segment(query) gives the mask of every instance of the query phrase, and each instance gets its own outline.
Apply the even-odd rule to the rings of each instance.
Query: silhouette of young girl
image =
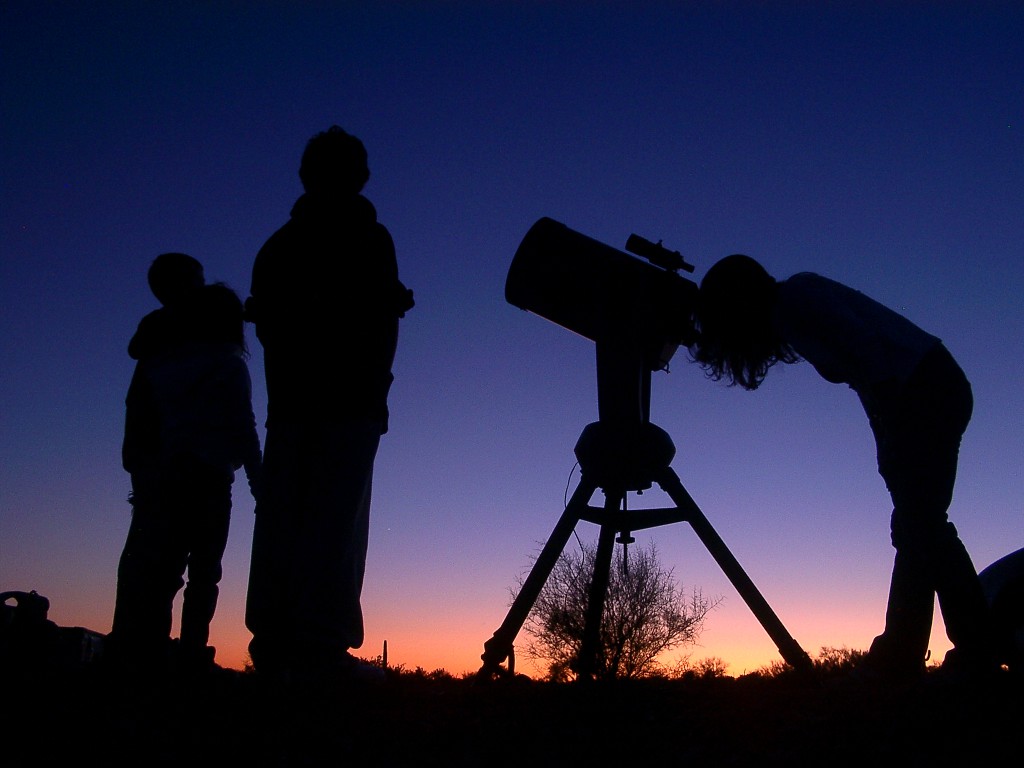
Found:
[[[992,668],[987,608],[975,567],[947,514],[954,487],[960,442],[973,410],[972,390],[966,376],[940,340],[864,294],[817,274],[802,272],[778,282],[750,256],[732,255],[717,262],[702,279],[694,321],[699,335],[689,352],[711,377],[754,391],[774,364],[807,361],[829,382],[847,384],[858,394],[876,439],[878,468],[892,497],[891,538],[895,553],[884,631],[872,641],[866,667],[891,680],[917,677],[924,670],[936,594],[948,637],[954,645],[944,663],[974,672]]]

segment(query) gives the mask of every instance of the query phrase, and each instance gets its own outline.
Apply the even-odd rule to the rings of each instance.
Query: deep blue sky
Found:
[[[388,639],[394,663],[475,670],[483,644],[505,616],[510,587],[548,536],[577,477],[573,447],[583,427],[597,416],[593,343],[504,302],[504,279],[515,248],[534,220],[545,215],[618,248],[633,231],[679,250],[702,272],[727,253],[748,252],[779,277],[809,269],[843,281],[898,309],[944,341],[968,372],[977,398],[951,514],[979,568],[1024,544],[1024,396],[1021,392],[1024,270],[1024,8],[1019,3],[229,2],[167,4],[26,2],[0,4],[0,196],[0,589],[38,589],[58,623],[108,631],[118,557],[128,525],[128,478],[119,466],[123,399],[132,368],[125,346],[139,318],[156,305],[144,282],[147,265],[158,252],[182,249],[245,295],[254,255],[299,195],[298,160],[308,136],[336,122],[365,140],[373,173],[366,191],[396,241],[402,279],[416,292],[417,306],[403,322],[392,399],[392,428],[379,451],[366,594],[367,656]],[[853,392],[820,380],[806,363],[773,371],[762,390],[750,394],[707,381],[681,351],[654,383],[653,420],[674,436],[681,479],[797,640],[813,655],[822,646],[864,648],[881,626],[889,572],[888,495],[876,472],[870,431]],[[774,646],[690,530],[682,524],[649,533],[680,582],[726,600],[711,615],[695,657],[718,656],[742,672],[778,658]],[[224,663],[239,664],[247,636],[241,624],[253,506],[239,484],[214,642]],[[261,350],[250,331],[256,415],[265,416]],[[932,641],[938,657],[948,646],[939,621]],[[629,505],[666,503],[654,490]]]

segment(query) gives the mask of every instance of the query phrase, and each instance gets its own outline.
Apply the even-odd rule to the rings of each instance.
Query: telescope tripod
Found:
[[[483,665],[477,675],[487,677],[514,670],[513,643],[569,539],[581,520],[599,525],[600,531],[580,651],[575,670],[579,679],[593,679],[600,656],[600,628],[615,541],[630,543],[631,532],[678,522],[688,522],[775,643],[783,659],[801,673],[814,670],[809,656],[795,641],[681,483],[670,464],[676,450],[667,432],[648,422],[599,421],[586,426],[574,450],[581,466],[581,479],[500,627],[484,645]],[[624,502],[627,492],[647,490],[656,482],[675,503],[676,507],[626,511]],[[589,504],[598,488],[604,491],[606,501],[601,508]],[[506,659],[510,662],[507,671],[500,666]]]

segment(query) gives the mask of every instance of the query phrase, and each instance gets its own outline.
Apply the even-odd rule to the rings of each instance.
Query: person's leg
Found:
[[[928,570],[917,554],[905,549],[897,549],[894,558],[886,609],[883,633],[874,639],[869,650],[869,655],[880,670],[895,675],[914,675],[922,671],[926,659],[931,629],[935,598],[934,588],[925,575]]]
[[[347,659],[346,649],[361,647],[364,635],[361,597],[367,552],[373,467],[380,438],[380,423],[373,420],[354,420],[343,424],[325,425],[307,435],[318,449],[305,451],[312,468],[307,507],[298,530],[300,555],[296,558],[297,591],[294,597],[296,605],[295,622],[298,659],[311,664],[327,664]]]
[[[166,485],[154,481],[144,482],[134,481],[132,518],[126,542],[119,562],[114,615],[111,635],[112,655],[126,662],[164,662],[171,631],[173,599],[181,587],[187,555],[181,531],[174,523],[173,512],[165,495]]]
[[[876,639],[872,652],[907,670],[922,665],[926,654],[936,593],[949,637],[956,645],[981,646],[987,633],[987,611],[976,572],[953,524],[948,519],[947,511],[952,499],[961,437],[970,418],[973,403],[969,384],[954,361],[944,352],[929,357],[917,371],[882,429],[875,431],[879,438],[879,470],[886,482],[894,503],[891,525],[892,542],[896,552],[883,635]]]
[[[231,475],[197,464],[183,470],[181,480],[183,511],[186,515],[189,547],[187,584],[183,596],[180,640],[182,652],[190,658],[205,659],[211,622],[215,613],[219,592],[219,582],[222,576],[222,560],[229,532],[231,504]]]
[[[304,504],[303,497],[307,484],[305,458],[300,452],[303,446],[299,425],[279,418],[268,425],[264,448],[263,469],[263,493],[256,506],[244,623],[253,636],[249,645],[250,658],[257,671],[279,674],[287,671],[291,642],[294,583],[293,567],[296,559],[296,521]]]

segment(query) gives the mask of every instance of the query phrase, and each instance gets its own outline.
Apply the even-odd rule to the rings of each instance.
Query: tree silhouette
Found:
[[[653,541],[647,549],[628,551],[618,546],[614,552],[600,629],[599,653],[595,675],[598,679],[635,678],[650,677],[667,671],[657,658],[663,653],[685,644],[695,643],[702,631],[704,618],[720,601],[706,599],[697,588],[687,594],[681,586],[677,589],[672,569],[665,569],[660,565]],[[524,650],[525,657],[546,666],[548,680],[555,681],[574,679],[573,668],[579,654],[586,620],[589,587],[596,553],[596,544],[581,544],[579,551],[564,551],[555,564],[524,625],[530,640]]]

